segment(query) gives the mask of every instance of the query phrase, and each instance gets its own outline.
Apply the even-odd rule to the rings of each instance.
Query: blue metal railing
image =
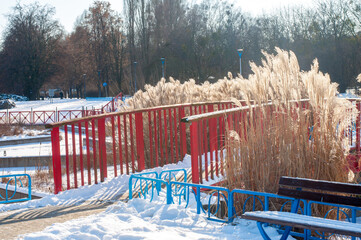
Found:
[[[30,175],[26,174],[14,174],[12,175],[2,175],[1,174],[0,179],[8,179],[5,186],[5,190],[4,188],[5,193],[3,197],[0,192],[0,204],[6,203],[10,203],[31,200],[31,179]],[[21,177],[27,177],[28,181],[28,189],[27,198],[21,198],[15,199],[15,196],[17,192],[19,187],[24,187],[23,180],[22,182]],[[20,192],[22,193],[26,195],[26,193]],[[8,188],[10,187],[11,189]]]
[[[167,204],[174,204],[176,199],[179,205],[184,201],[186,203],[185,208],[189,207],[190,197],[194,195],[196,203],[197,214],[205,213],[208,219],[213,221],[231,223],[237,216],[235,208],[235,195],[238,194],[246,195],[242,208],[242,212],[259,210],[266,211],[270,211],[270,199],[282,199],[279,211],[285,211],[286,205],[291,204],[294,198],[286,197],[275,194],[238,189],[230,190],[223,187],[209,186],[198,184],[187,183],[187,175],[184,169],[163,171],[159,174],[154,172],[148,173],[133,174],[129,181],[129,199],[132,199],[133,190],[139,182],[140,190],[139,195],[145,198],[147,194],[152,194],[150,200],[153,201],[154,191],[158,194],[162,190],[161,186],[166,186]],[[361,207],[355,207],[311,201],[301,200],[302,204],[298,206],[298,212],[303,215],[312,216],[312,205],[319,204],[335,207],[326,213],[325,218],[329,215],[330,211],[336,211],[337,219],[343,214],[349,222],[356,223],[356,211],[361,211]],[[311,235],[311,230],[304,229],[304,233],[291,231],[291,235],[297,237],[305,237],[308,239],[326,239],[325,233],[316,232],[320,238]],[[175,175],[180,172],[184,172],[184,182],[171,181],[172,179],[176,180]],[[223,211],[227,211],[228,214],[220,214],[222,219],[216,215]],[[282,233],[284,230],[281,226],[277,226],[278,231]],[[137,179],[134,185],[132,184],[133,179]],[[246,209],[247,206],[251,206],[251,209]],[[153,174],[154,178],[150,177]],[[351,239],[355,239],[353,236]]]
[[[196,208],[197,210],[197,214],[203,213],[207,214],[207,219],[214,221],[223,222],[228,222],[228,218],[222,219],[215,216],[223,211],[226,211],[226,207],[228,207],[228,201],[227,197],[230,193],[229,189],[223,187],[211,186],[207,186],[203,185],[184,182],[177,182],[173,181],[169,183],[169,188],[171,193],[175,192],[174,193],[173,197],[178,197],[179,201],[179,205],[184,198],[186,204],[186,209],[188,206],[191,193],[193,193],[197,204]],[[205,190],[209,191],[203,195],[203,199],[201,201],[201,190]],[[204,209],[204,205],[207,206],[207,210]],[[226,205],[222,207],[222,202]],[[173,192],[172,189],[176,189]],[[171,196],[173,201],[172,194]]]
[[[153,200],[154,190],[156,190],[158,196],[161,190],[162,184],[167,186],[166,182],[169,183],[172,179],[176,180],[176,175],[181,172],[183,173],[184,177],[184,182],[187,182],[187,173],[185,169],[174,169],[170,170],[164,170],[159,175],[156,171],[150,172],[131,174],[129,181],[129,199],[133,199],[133,189],[139,189],[138,193],[138,197],[144,196],[144,200],[151,189],[151,200]],[[133,183],[133,178],[135,180]]]
[[[309,201],[307,205],[306,211],[306,215],[311,216],[312,216],[312,205],[319,205],[330,206],[334,208],[332,208],[326,212],[324,218],[327,218],[331,211],[336,211],[336,219],[339,220],[341,219],[341,215],[344,215],[345,217],[344,219],[349,222],[356,223],[357,211],[361,211],[361,207],[356,207],[344,205],[328,203],[313,201]],[[324,232],[321,233],[317,231],[314,232],[323,239],[324,239],[333,235],[335,234],[333,234],[326,236]],[[311,236],[311,232],[310,230],[306,230],[306,234],[309,240],[310,239],[319,239],[319,238]],[[351,237],[352,240],[356,240],[356,237]]]
[[[187,182],[187,171],[184,169],[174,169],[172,170],[163,170],[159,175],[159,179],[167,180],[169,182],[173,180],[173,178],[175,182],[177,180],[176,176],[179,172],[183,172],[184,178],[183,182]]]

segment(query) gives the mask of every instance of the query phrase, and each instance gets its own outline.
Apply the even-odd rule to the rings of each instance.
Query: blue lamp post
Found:
[[[164,74],[164,68],[165,58],[163,57],[161,58],[162,68],[162,77],[163,79],[165,75]]]
[[[137,90],[136,77],[136,68],[137,62],[134,62],[134,90],[135,88],[134,94]]]
[[[241,59],[243,51],[243,49],[238,49],[237,51],[240,58],[240,76],[242,76],[242,70]]]

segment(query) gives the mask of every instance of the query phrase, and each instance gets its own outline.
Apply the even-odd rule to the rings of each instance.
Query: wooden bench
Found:
[[[257,225],[264,239],[270,239],[266,232],[264,230],[262,225],[265,223],[287,226],[286,227],[281,239],[287,239],[293,227],[307,229],[304,238],[307,239],[311,236],[311,230],[315,230],[321,232],[325,232],[356,237],[361,237],[361,224],[351,223],[351,222],[328,219],[298,214],[301,199],[311,201],[355,207],[361,207],[361,185],[335,182],[323,181],[302,178],[280,177],[278,195],[280,195],[294,198],[292,202],[291,212],[265,211],[247,212],[242,215],[242,218],[257,221]]]

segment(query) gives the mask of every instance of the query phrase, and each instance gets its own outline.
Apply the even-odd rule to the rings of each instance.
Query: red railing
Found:
[[[185,104],[159,107],[123,112],[116,112],[81,118],[47,125],[46,127],[52,129],[52,151],[55,193],[64,189],[77,188],[79,184],[93,184],[106,178],[129,173],[180,161],[190,149],[189,130],[180,120],[186,116],[204,113],[220,109],[226,109],[234,107],[231,102]]]
[[[98,183],[108,177],[114,177],[120,174],[125,174],[181,161],[186,153],[190,153],[192,160],[192,178],[194,183],[201,183],[224,173],[224,164],[221,157],[221,151],[225,146],[225,133],[227,124],[232,129],[238,131],[245,127],[244,122],[255,121],[249,117],[257,118],[257,114],[249,114],[250,107],[236,107],[230,102],[212,102],[166,106],[123,112],[116,112],[81,118],[47,125],[47,127],[52,129],[52,150],[55,193],[67,189],[76,188],[81,185]],[[356,136],[352,134],[347,136],[356,139],[356,149],[360,150],[360,114],[356,120]],[[272,111],[272,104],[268,104],[270,107],[268,111]],[[360,104],[356,103],[359,110]]]
[[[90,110],[76,110],[42,111],[12,111],[0,112],[0,124],[10,124],[33,125],[42,125],[46,124],[55,123],[61,121],[69,120],[88,116],[92,116],[101,114],[104,112],[100,109],[96,109]]]
[[[115,112],[117,110],[121,103],[123,95],[121,94],[123,93],[120,93],[116,96],[109,102],[104,106],[103,106],[101,110],[104,112],[108,112],[107,113],[111,112]]]
[[[219,150],[223,149],[225,145],[226,122],[228,119],[228,124],[234,123],[236,124],[240,124],[241,118],[245,116],[246,112],[249,108],[245,107],[225,108],[224,106],[218,106],[218,111],[210,111],[210,113],[205,113],[183,118],[181,122],[188,123],[190,130],[191,158],[192,166],[192,183],[203,183],[203,179],[207,181],[211,178],[212,180],[216,176],[223,175],[224,171],[224,164]],[[230,116],[234,119],[232,121]]]
[[[220,107],[221,111],[210,111],[210,113],[201,114],[183,118],[182,122],[187,123],[190,129],[191,156],[192,162],[192,179],[193,183],[203,183],[204,180],[214,179],[214,176],[218,176],[224,172],[224,163],[221,157],[223,153],[221,151],[225,146],[226,125],[232,130],[234,130],[239,133],[241,138],[242,137],[248,138],[239,132],[245,132],[245,122],[254,121],[257,116],[255,112],[255,108],[250,108],[246,106],[224,110]],[[350,131],[344,136],[349,138],[351,145],[353,140],[355,147],[353,148],[357,157],[356,159],[361,158],[360,147],[360,112],[355,119],[353,119],[354,126],[354,130],[350,126]],[[360,100],[350,99],[350,101],[355,102],[357,109],[360,111],[361,107]],[[301,103],[303,108],[308,108],[308,100],[302,100]],[[266,104],[269,105],[266,111],[273,112],[272,104]],[[297,101],[294,106],[299,107]],[[253,114],[249,113],[253,110]],[[253,115],[253,119],[249,118]],[[353,162],[349,164],[357,164]],[[259,115],[262,119],[262,114]]]

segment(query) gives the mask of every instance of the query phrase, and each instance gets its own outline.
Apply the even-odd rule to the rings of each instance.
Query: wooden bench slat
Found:
[[[342,235],[346,235],[358,237],[361,237],[361,224],[347,222],[335,220],[321,218],[309,216],[286,212],[268,211],[259,211],[257,212],[247,212],[242,215],[242,218],[252,220],[274,224],[286,226],[296,227],[305,229],[316,230],[322,232],[328,232]]]
[[[321,190],[328,191],[343,193],[356,194],[360,194],[361,196],[361,185],[355,184],[344,183],[327,181],[301,178],[294,178],[284,176],[280,178],[279,185],[291,186],[295,187],[308,188]]]
[[[322,202],[338,204],[360,207],[361,207],[361,198],[343,196],[330,194],[314,192],[307,191],[301,190],[303,191],[293,189],[283,188],[279,188],[278,193],[280,195],[296,198],[315,201]]]

